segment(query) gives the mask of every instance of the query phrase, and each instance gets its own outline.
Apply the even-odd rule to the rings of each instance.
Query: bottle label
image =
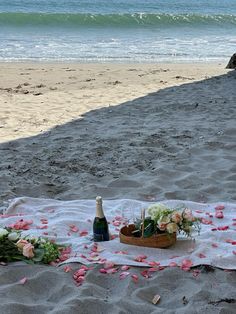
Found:
[[[109,241],[109,233],[100,234],[94,233],[93,236],[93,241],[96,242],[105,241]]]

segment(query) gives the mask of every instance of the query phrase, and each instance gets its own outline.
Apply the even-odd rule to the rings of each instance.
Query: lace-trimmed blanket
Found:
[[[30,229],[22,231],[24,235],[42,236],[53,239],[58,243],[70,245],[72,249],[70,256],[64,263],[75,262],[79,262],[85,264],[98,263],[102,263],[105,259],[119,265],[149,266],[147,262],[154,261],[159,263],[163,266],[174,265],[181,265],[182,261],[187,259],[192,261],[193,267],[201,264],[210,265],[225,269],[236,269],[236,204],[230,203],[204,204],[187,201],[170,200],[161,202],[172,208],[182,205],[192,210],[194,215],[202,218],[202,226],[200,235],[196,235],[195,240],[189,239],[179,236],[176,244],[167,249],[157,249],[133,246],[120,243],[119,238],[119,229],[122,225],[121,215],[123,209],[132,207],[134,211],[139,211],[141,208],[150,206],[152,202],[143,202],[135,200],[122,199],[114,200],[104,200],[104,211],[108,221],[110,222],[109,227],[113,240],[106,242],[100,242],[96,248],[92,240],[92,224],[95,214],[95,200],[60,201],[51,199],[41,199],[25,197],[20,197],[12,200],[6,210],[0,217],[0,227],[7,226],[17,223],[20,220],[26,221],[26,225]],[[215,217],[216,209],[217,206],[222,206],[222,210],[224,217],[220,219]],[[135,260],[138,255],[146,255],[147,257],[144,262],[139,262]]]

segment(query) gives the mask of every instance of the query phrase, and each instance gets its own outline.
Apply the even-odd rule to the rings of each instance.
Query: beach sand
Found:
[[[201,202],[236,201],[236,128],[235,124],[236,108],[236,71],[225,70],[225,64],[94,64],[41,63],[27,64],[2,63],[0,69],[0,192],[1,206],[6,206],[4,201],[19,196],[27,196],[62,199],[92,199],[101,194],[105,199],[128,198],[146,200],[180,199]],[[85,283],[80,287],[75,286],[71,273],[65,273],[62,268],[44,266],[12,265],[0,267],[0,313],[102,313],[122,314],[131,313],[235,313],[236,272],[202,267],[200,275],[194,278],[193,273],[174,268],[167,268],[157,273],[150,279],[141,278],[136,285],[128,278],[119,281],[119,274],[105,275],[98,273],[99,265],[87,274]],[[161,302],[155,305],[150,302],[155,294],[161,295]],[[22,286],[18,280],[26,276],[29,280]],[[73,269],[77,269],[79,265],[72,265]]]

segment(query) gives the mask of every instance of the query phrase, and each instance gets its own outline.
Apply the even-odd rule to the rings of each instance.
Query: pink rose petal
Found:
[[[170,262],[169,265],[169,267],[177,267],[179,265],[175,262]]]
[[[150,272],[155,272],[159,270],[160,269],[156,267],[152,267],[147,270]]]
[[[148,270],[143,270],[145,271],[141,271],[141,275],[145,278],[147,279],[151,277],[151,276]]]
[[[225,225],[227,226],[219,226],[217,229],[220,231],[224,231],[230,228],[228,227],[230,226]]]
[[[119,277],[121,280],[127,278],[125,277],[129,276],[130,273],[128,272],[121,272],[119,276]]]
[[[212,224],[212,220],[204,219],[206,218],[201,218],[201,222],[204,224],[208,224],[206,225],[211,224]]]
[[[215,209],[216,211],[225,209],[225,206],[223,205],[219,205],[215,207]]]
[[[117,272],[119,270],[116,268],[110,268],[106,270],[107,274],[112,274]]]
[[[75,233],[79,231],[79,228],[75,225],[71,224],[70,226],[69,224],[70,230],[71,232],[75,232]]]
[[[144,260],[148,257],[145,255],[140,255],[134,258],[136,259],[133,260],[140,262],[144,262]]]
[[[187,259],[184,259],[181,264],[181,266],[180,266],[182,270],[187,271],[189,271],[193,264],[191,260]]]
[[[134,275],[131,275],[132,279],[134,282],[135,283],[137,283],[139,279],[139,278],[136,274],[132,274]]]
[[[113,253],[118,254],[128,254],[128,252],[126,251],[116,251]]]
[[[153,261],[149,261],[151,262],[148,262],[148,266],[149,265],[152,267],[159,266],[160,264],[160,262]]]
[[[224,217],[223,212],[222,211],[218,211],[215,213],[215,217],[219,219],[225,218]]]
[[[112,222],[113,226],[120,226],[121,222],[119,221],[114,221]]]
[[[165,269],[167,267],[163,266],[159,266],[158,270],[159,268],[159,272],[160,271]]]
[[[232,251],[233,254],[236,255],[236,251]]]
[[[65,273],[66,271],[66,273],[71,271],[72,270],[70,266],[65,266],[63,269]]]
[[[126,265],[122,266],[121,269],[122,271],[126,271],[130,269],[130,266]]]
[[[19,284],[20,284],[24,285],[27,281],[28,279],[25,277],[19,280]]]
[[[88,231],[84,230],[83,230],[78,234],[82,237],[83,236],[87,236],[88,235]]]
[[[99,272],[103,274],[106,274],[107,272],[107,270],[102,268],[103,269],[99,269]]]
[[[218,244],[214,243],[212,243],[212,247],[215,248],[219,247],[218,246]]]
[[[199,253],[198,256],[200,258],[206,258],[206,257],[203,253]]]

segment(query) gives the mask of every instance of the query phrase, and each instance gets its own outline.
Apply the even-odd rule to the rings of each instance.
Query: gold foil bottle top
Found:
[[[102,204],[102,198],[101,196],[97,196],[96,199],[96,217],[103,218],[104,216],[104,214]]]

